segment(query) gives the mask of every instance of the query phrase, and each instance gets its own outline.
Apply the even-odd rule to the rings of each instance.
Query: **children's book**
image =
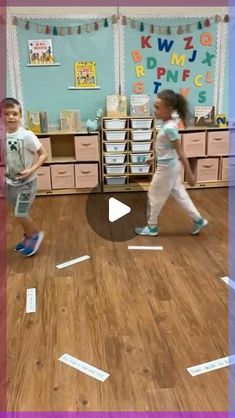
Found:
[[[216,125],[220,126],[218,127],[224,128],[228,126],[228,119],[226,114],[217,114],[215,117],[215,121]]]
[[[195,107],[195,126],[212,126],[214,125],[215,107],[213,106],[197,106],[199,107]]]
[[[61,113],[60,114],[61,130],[69,132],[77,132],[81,131],[81,122],[80,111],[78,110],[63,110],[59,112]]]
[[[150,116],[150,99],[149,95],[131,95],[130,100],[130,112],[131,116]]]
[[[85,88],[92,87],[96,87],[96,63],[93,61],[85,61],[83,62],[76,62],[74,63],[75,77],[75,86],[78,87]]]
[[[47,112],[43,111],[27,111],[27,123],[28,129],[35,133],[35,134],[40,133],[44,133],[48,132],[48,123]]]
[[[109,117],[118,117],[127,116],[127,100],[126,96],[122,95],[108,95],[106,99],[106,103],[107,115]]]
[[[30,64],[40,65],[41,64],[50,64],[54,63],[54,56],[52,47],[52,43],[51,39],[44,39],[42,40],[28,40],[29,56],[29,60]]]

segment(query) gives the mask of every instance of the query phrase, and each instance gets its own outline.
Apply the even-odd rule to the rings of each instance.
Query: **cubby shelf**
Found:
[[[132,151],[132,143],[138,144],[137,140],[133,141],[132,134],[135,130],[132,125],[131,119],[151,119],[151,126],[145,129],[153,132],[150,142],[151,146],[149,151],[140,150],[139,154],[150,153],[154,156],[154,141],[157,140],[157,133],[158,129],[156,125],[153,117],[143,117],[137,118],[133,116],[128,116],[118,118],[104,117],[102,121],[102,158],[101,156],[103,192],[112,192],[148,190],[154,173],[154,166],[151,167],[149,173],[132,173],[130,169],[132,153],[138,153],[138,151]],[[196,158],[198,166],[203,165],[203,162],[216,162],[215,170],[217,174],[213,180],[198,181],[195,186],[191,187],[186,181],[182,168],[182,180],[187,189],[197,189],[217,187],[227,187],[228,183],[223,164],[227,164],[228,148],[228,128],[221,128],[214,126],[207,127],[201,126],[193,126],[179,131],[187,158]],[[126,172],[118,175],[121,177],[126,175],[126,180],[125,184],[106,184],[106,177],[113,177],[113,183],[118,174],[106,174],[106,168],[107,166],[106,157],[110,155],[125,155],[124,160],[122,164],[126,164]],[[105,144],[109,144],[113,141],[107,140],[106,135],[110,131],[116,132],[122,131],[125,137],[125,151],[107,151]],[[118,121],[122,121],[122,128],[115,127],[115,123],[110,125],[112,119]],[[196,148],[200,143],[200,139],[202,142],[201,147],[203,151],[197,155]],[[198,144],[195,146],[193,143],[190,150],[190,139]],[[145,177],[146,181],[142,182],[141,177]],[[137,181],[133,182],[132,180],[135,176]],[[235,156],[235,149],[231,154]],[[148,142],[146,139],[141,142]],[[198,160],[203,160],[200,164]],[[141,178],[140,182],[138,182],[138,178]],[[107,129],[107,120],[109,124]],[[120,144],[124,142],[120,141]]]
[[[38,190],[37,195],[49,196],[53,195],[74,194],[78,194],[97,193],[101,192],[100,137],[98,132],[94,132],[90,134],[86,132],[76,132],[52,131],[50,132],[37,134],[48,154],[48,160],[37,170],[38,178]]]

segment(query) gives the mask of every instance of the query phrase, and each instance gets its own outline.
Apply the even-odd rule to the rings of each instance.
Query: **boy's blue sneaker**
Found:
[[[147,225],[148,226],[136,228],[135,229],[136,234],[147,236],[157,236],[158,234],[158,228],[156,227],[151,227]]]
[[[44,237],[44,234],[41,230],[40,232],[36,234],[29,240],[28,239],[27,245],[22,251],[24,255],[28,257],[34,255],[38,250],[42,242]]]
[[[27,245],[28,239],[26,239],[25,233],[21,240],[15,247],[15,251],[20,252],[24,250],[24,249]]]
[[[206,225],[207,227],[208,223],[207,219],[203,218],[202,218],[197,221],[193,221],[193,224],[191,234],[194,235],[198,235],[202,228],[203,229]]]

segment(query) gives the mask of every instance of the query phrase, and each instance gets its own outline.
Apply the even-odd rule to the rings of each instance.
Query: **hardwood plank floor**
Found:
[[[11,250],[22,233],[10,214],[8,221],[8,277],[7,281],[8,305],[8,369],[7,373],[8,391],[8,410],[13,411],[214,411],[227,409],[227,384],[228,372],[226,368],[194,377],[190,376],[185,368],[228,355],[227,326],[227,304],[228,288],[219,278],[228,274],[227,267],[228,248],[227,239],[227,189],[210,189],[190,192],[196,205],[208,219],[210,224],[198,237],[189,236],[190,222],[172,199],[168,202],[160,217],[161,234],[157,237],[137,237],[125,242],[113,242],[105,240],[94,233],[87,222],[85,207],[87,197],[83,195],[36,198],[32,214],[46,232],[44,243],[36,257],[25,259]],[[61,363],[58,359],[65,352],[110,373],[109,379],[102,383]],[[37,311],[33,314],[25,314],[26,288],[37,288]],[[56,269],[57,264],[86,254],[90,255],[91,259],[61,270]],[[163,251],[127,251],[127,245],[163,245]],[[130,198],[134,205],[138,204],[139,193],[131,193]],[[115,194],[116,198],[122,200],[123,194]],[[128,228],[137,226],[131,223]]]

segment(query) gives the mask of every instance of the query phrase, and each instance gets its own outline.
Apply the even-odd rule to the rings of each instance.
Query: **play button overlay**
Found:
[[[131,208],[125,204],[118,200],[112,197],[113,198],[109,198],[109,220],[110,222],[114,222],[127,214],[131,212]]]
[[[114,242],[124,242],[132,239],[137,236],[134,229],[137,227],[146,225],[147,209],[147,192],[143,191],[142,187],[138,183],[136,187],[137,191],[117,192],[112,192],[98,193],[94,191],[88,194],[86,206],[86,215],[88,223],[94,232],[103,239]]]

